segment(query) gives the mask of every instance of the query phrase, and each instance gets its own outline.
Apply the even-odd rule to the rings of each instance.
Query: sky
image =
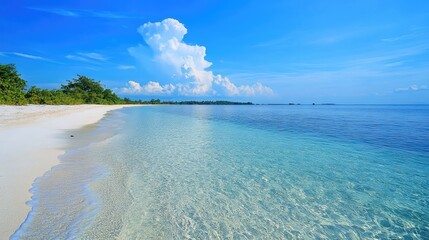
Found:
[[[281,103],[408,104],[429,104],[429,1],[375,0],[349,1],[338,0],[302,1],[295,0],[287,1],[206,1],[202,0],[174,1],[154,1],[122,0],[90,1],[26,0],[18,1],[0,0],[0,64],[14,63],[27,84],[43,88],[56,88],[80,74],[95,79],[121,96],[136,99],[160,98],[164,100],[217,100],[250,101],[258,103]]]

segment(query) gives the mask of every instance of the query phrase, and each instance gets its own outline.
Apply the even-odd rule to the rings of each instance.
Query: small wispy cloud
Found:
[[[292,32],[288,33],[288,35],[266,40],[255,44],[251,47],[257,48],[268,47],[282,47],[287,46],[300,45],[304,43],[306,45],[326,45],[335,44],[344,41],[362,36],[374,30],[370,28],[366,28],[364,29],[345,29],[341,30],[337,29],[332,30],[319,30],[300,32]]]
[[[423,85],[419,86],[414,84],[415,85],[412,85],[408,87],[403,87],[395,89],[395,92],[410,91],[429,90],[428,89],[427,85]]]
[[[381,39],[381,41],[386,42],[394,42],[402,40],[410,37],[412,35],[406,34],[408,35],[403,35],[394,37],[386,38]]]
[[[102,11],[86,9],[81,10],[73,9],[55,8],[33,7],[26,7],[29,9],[37,11],[45,12],[62,16],[69,17],[93,17],[104,18],[119,19],[123,19],[127,18],[138,19],[142,17],[124,15],[126,14],[120,14],[108,11]]]
[[[52,60],[39,56],[25,53],[17,52],[0,52],[0,56],[16,56],[20,57],[35,60],[50,61]]]
[[[135,18],[137,17],[123,15],[114,13],[113,12],[105,11],[86,10],[85,10],[81,10],[81,15],[86,16],[84,15],[93,17],[106,18],[118,19],[125,18]]]
[[[415,46],[398,49],[394,51],[388,52],[375,56],[371,56],[350,61],[349,64],[360,65],[364,65],[380,63],[384,64],[394,62],[400,62],[401,60],[402,59],[407,57],[419,55],[425,53],[429,50],[429,45],[427,44],[420,44],[422,45],[417,45]]]
[[[117,69],[124,70],[126,70],[135,69],[136,67],[132,65],[121,65],[117,66]]]
[[[86,58],[80,56],[72,55],[66,55],[66,58],[72,60],[87,62],[92,63],[94,62]]]
[[[49,60],[47,59],[39,56],[27,54],[24,53],[14,52],[11,54],[15,54],[14,55],[30,59],[41,60]]]
[[[328,44],[333,44],[359,36],[366,33],[368,31],[366,30],[354,30],[350,31],[341,31],[339,32],[335,31],[331,33],[328,33],[318,37],[316,37],[308,42],[311,44],[319,44],[323,45]]]
[[[66,58],[72,60],[86,62],[96,64],[100,64],[98,63],[104,62],[108,60],[108,58],[101,54],[93,52],[86,53],[80,52],[76,53],[78,54],[72,55],[73,54],[66,55]]]
[[[408,31],[405,33],[387,37],[381,39],[381,41],[387,43],[387,44],[391,43],[394,44],[398,42],[427,42],[426,40],[428,36],[428,28],[426,27],[413,27],[410,29],[405,29]]]
[[[393,62],[384,64],[385,67],[395,67],[403,65],[404,62],[400,61],[396,62]]]
[[[109,59],[108,58],[98,53],[91,52],[89,53],[85,53],[79,52],[78,55],[88,58],[95,60],[101,61],[105,61]]]
[[[74,17],[80,16],[76,13],[75,12],[63,9],[57,8],[48,8],[50,9],[44,8],[32,7],[28,7],[28,9],[39,11],[46,12],[63,16]]]

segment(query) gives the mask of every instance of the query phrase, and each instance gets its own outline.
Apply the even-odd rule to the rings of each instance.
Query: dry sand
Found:
[[[96,123],[109,111],[125,107],[130,105],[84,105],[62,106],[29,105],[27,106],[0,106],[0,239],[8,239],[13,232],[18,229],[20,225],[25,219],[31,208],[25,204],[32,197],[29,191],[35,178],[41,176],[55,165],[59,163],[58,156],[64,153],[65,143],[65,136],[58,137],[67,133],[63,130],[77,129],[89,124]]]

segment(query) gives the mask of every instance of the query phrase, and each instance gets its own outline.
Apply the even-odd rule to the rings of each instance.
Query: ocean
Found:
[[[29,204],[32,208],[26,220],[14,234],[11,239],[429,239],[429,105],[297,105],[205,106],[189,106],[149,106],[138,108],[127,108],[111,112],[97,124],[74,132],[75,137],[69,139],[69,150],[61,158],[61,163],[35,181],[31,190],[33,197]]]

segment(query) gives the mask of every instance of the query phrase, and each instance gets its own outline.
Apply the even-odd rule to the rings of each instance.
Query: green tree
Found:
[[[109,89],[104,89],[99,81],[95,81],[94,79],[89,78],[85,76],[78,75],[78,77],[72,80],[67,80],[67,85],[61,85],[61,89],[64,94],[71,96],[75,99],[79,99],[83,101],[83,103],[92,104],[117,104],[125,102],[121,99],[114,93]]]
[[[61,85],[61,90],[55,89],[49,90],[45,89],[41,89],[34,86],[30,87],[25,93],[26,81],[20,78],[14,64],[0,65],[0,104],[6,104],[21,105],[29,103],[32,104],[42,104],[55,105],[64,104],[68,105],[73,104],[122,104],[126,102],[125,100],[118,97],[112,90],[104,88],[99,81],[83,76],[79,75],[72,80],[68,80],[66,85]],[[136,102],[128,99],[128,103],[134,103]]]
[[[21,78],[16,69],[15,65],[9,64],[4,65],[0,64],[0,104],[6,104],[19,105],[26,104],[25,93],[24,91],[26,86],[26,81]]]
[[[25,95],[26,99],[27,99],[28,103],[33,104],[43,104],[42,90],[41,89],[34,86],[31,86],[30,88]]]
[[[150,102],[150,104],[160,104],[161,103],[160,99],[151,99]]]
[[[103,92],[103,99],[106,100],[106,103],[115,104],[119,104],[124,103],[124,100],[118,97],[113,91],[109,89],[105,89]]]
[[[45,89],[41,89],[34,86],[32,86],[27,92],[25,95],[29,104],[39,104],[56,105],[60,104],[65,105],[78,104],[82,104],[84,103],[82,99],[78,99],[64,93],[60,90],[55,89],[49,90]]]
[[[68,85],[61,85],[61,89],[66,95],[70,95],[78,99],[83,99],[84,103],[98,103],[97,99],[97,95],[102,95],[104,89],[103,88],[100,83],[96,81],[85,76],[78,75],[78,78],[76,78],[72,80],[67,80]]]

